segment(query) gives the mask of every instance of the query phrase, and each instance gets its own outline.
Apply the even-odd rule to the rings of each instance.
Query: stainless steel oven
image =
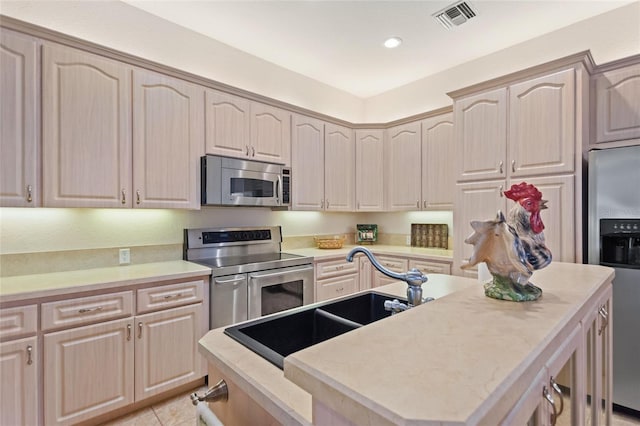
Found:
[[[313,284],[314,276],[312,258],[280,252],[282,239],[280,227],[224,228],[190,229],[185,230],[185,259],[211,267],[212,273],[210,292],[210,329],[229,325],[288,309],[312,303],[314,298]]]

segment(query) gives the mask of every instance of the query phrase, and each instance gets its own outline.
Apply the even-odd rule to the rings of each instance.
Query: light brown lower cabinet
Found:
[[[502,421],[501,425],[509,425],[520,424],[529,426],[548,425],[567,425],[578,426],[588,424],[594,426],[612,424],[612,377],[611,373],[612,363],[611,352],[612,348],[610,316],[611,308],[611,286],[609,285],[597,302],[567,337],[563,339],[557,350],[553,353],[515,405]]]
[[[44,424],[73,424],[130,404],[134,402],[134,342],[133,317],[44,334]]]
[[[38,353],[37,336],[25,338],[0,343],[0,401],[0,425],[35,425],[39,423],[39,413],[37,408],[39,404],[38,381],[37,383],[39,365],[38,360]]]
[[[46,398],[44,402],[45,424],[71,424],[92,418],[193,381],[203,376],[204,366],[197,349],[197,341],[201,336],[202,303],[137,316],[50,333],[44,334],[44,386]]]

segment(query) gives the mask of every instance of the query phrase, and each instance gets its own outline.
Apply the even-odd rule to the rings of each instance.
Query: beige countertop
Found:
[[[284,377],[283,371],[276,367],[266,360],[224,334],[224,327],[211,331],[200,340],[200,351],[225,377],[230,379],[254,400],[264,408],[282,424],[311,424],[311,395]],[[423,286],[424,296],[436,297],[436,301],[445,300],[454,292],[471,287],[479,287],[478,282],[466,278],[437,274],[430,274],[428,283]],[[406,284],[402,282],[397,282],[382,287],[376,288],[375,291],[401,297],[406,296]],[[213,383],[220,378],[210,377],[208,382]]]
[[[124,285],[135,285],[148,283],[160,280],[171,280],[210,275],[212,269],[197,264],[181,260],[161,262],[79,270],[62,272],[6,277],[0,278],[0,303],[18,302],[33,299],[87,291],[111,289]]]
[[[453,250],[438,249],[432,248],[424,248],[407,246],[385,245],[361,245],[377,255],[398,255],[419,258],[419,259],[432,260],[444,262],[452,262],[453,258]],[[284,252],[294,254],[312,257],[316,260],[340,256],[345,256],[357,245],[346,245],[339,249],[323,249],[315,248],[285,249]]]
[[[312,395],[314,399],[355,424],[435,425],[496,424],[527,388],[553,352],[586,314],[587,303],[593,302],[613,275],[613,269],[599,266],[561,263],[553,263],[548,267],[533,274],[532,281],[544,290],[539,301],[520,303],[501,301],[485,297],[482,286],[474,285],[432,302],[342,335],[285,357],[284,376]]]

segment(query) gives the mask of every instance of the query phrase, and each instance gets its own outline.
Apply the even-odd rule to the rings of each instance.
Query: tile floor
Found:
[[[185,393],[184,395],[179,395],[152,405],[106,423],[103,425],[114,426],[195,426],[195,406],[192,405],[189,395],[194,392],[201,394],[208,389],[204,385]]]
[[[179,395],[106,423],[105,426],[193,426],[195,423],[195,408],[189,399],[189,395],[194,392],[201,394],[207,389],[207,386],[201,386],[182,395]],[[614,412],[612,426],[640,426],[640,419]],[[561,425],[562,416],[558,420]]]

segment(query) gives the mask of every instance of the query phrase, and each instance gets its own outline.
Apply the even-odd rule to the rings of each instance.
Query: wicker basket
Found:
[[[314,237],[314,240],[318,248],[323,249],[337,249],[342,248],[345,240],[345,236],[334,236],[332,237]]]

